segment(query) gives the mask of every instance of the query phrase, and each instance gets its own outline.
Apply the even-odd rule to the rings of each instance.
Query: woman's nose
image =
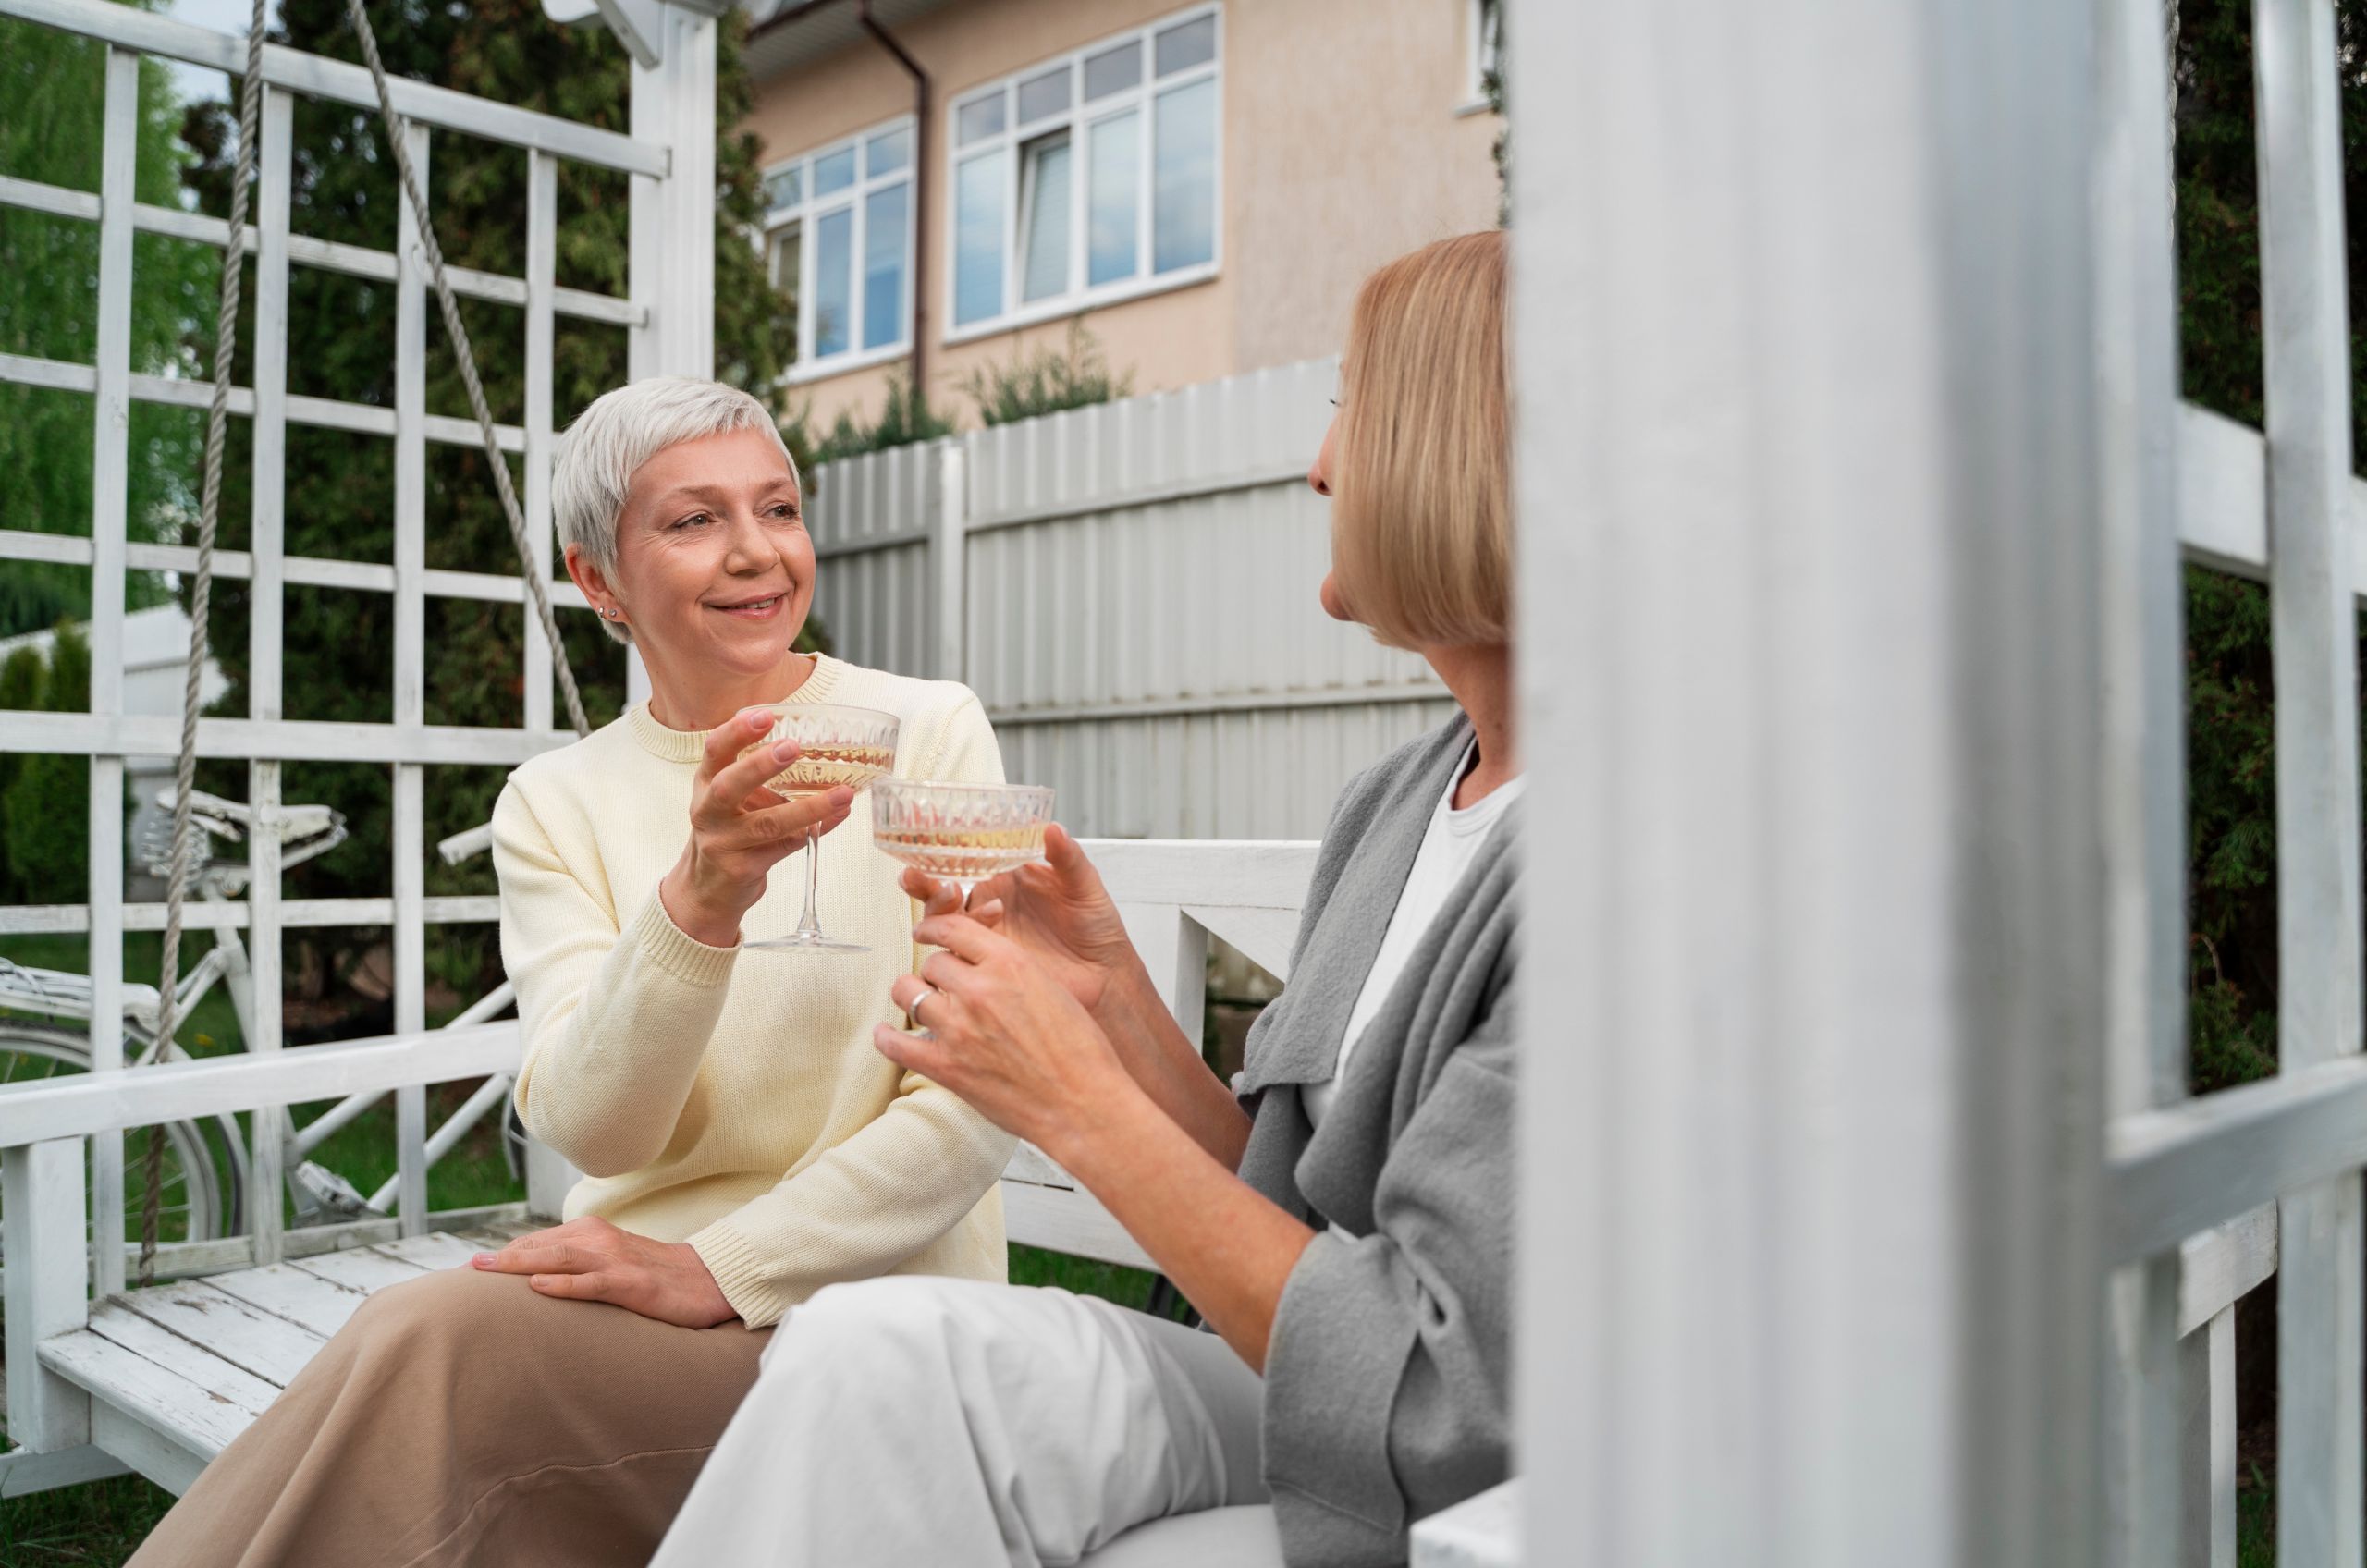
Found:
[[[767,570],[778,557],[778,553],[758,520],[751,514],[734,514],[731,518],[727,545],[726,568],[736,571]]]
[[[1318,458],[1311,465],[1307,474],[1307,482],[1312,489],[1318,495],[1329,498],[1331,495],[1324,455],[1319,452]]]

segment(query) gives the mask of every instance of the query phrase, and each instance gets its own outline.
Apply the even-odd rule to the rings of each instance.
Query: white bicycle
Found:
[[[243,1131],[233,1116],[166,1122],[159,1241],[200,1243],[245,1231],[252,1170]],[[90,1071],[92,984],[86,974],[22,965],[0,957],[0,1086]],[[341,1175],[308,1158],[317,1145],[384,1096],[358,1094],[290,1133],[282,1167],[299,1226],[382,1215],[394,1199],[393,1179],[366,1197]],[[180,977],[177,1011],[184,1022],[216,985],[225,986],[242,1034],[251,1039],[256,1017],[252,974],[238,927],[226,922],[212,925],[213,947]],[[188,1058],[178,1043],[157,1039],[159,997],[152,985],[126,981],[122,988],[125,1060],[131,1068]],[[341,815],[325,805],[280,807],[277,825],[283,869],[316,857],[342,844],[349,833]],[[240,842],[254,827],[248,805],[194,791],[190,815],[206,845]],[[198,899],[207,904],[225,904],[246,890],[251,872],[244,859],[216,859],[209,851],[192,878]],[[507,1102],[508,1080],[489,1080],[428,1141],[430,1162],[447,1151],[497,1101]],[[151,819],[133,848],[146,868],[161,877],[170,868],[169,788],[157,797],[166,820]],[[437,846],[448,863],[465,859],[489,843],[489,830],[481,827]],[[506,982],[453,1022],[472,1023],[501,1012],[515,996]],[[522,1167],[522,1132],[505,1123],[504,1149],[514,1178]],[[135,1150],[145,1142],[137,1132],[126,1141]]]

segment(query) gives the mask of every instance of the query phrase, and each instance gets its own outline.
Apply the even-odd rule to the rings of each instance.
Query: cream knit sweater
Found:
[[[868,797],[820,845],[820,918],[826,934],[868,945],[867,954],[711,949],[676,927],[656,892],[685,844],[690,791],[705,736],[665,729],[639,704],[591,737],[528,762],[512,774],[493,815],[505,964],[517,986],[525,1048],[515,1097],[532,1133],[588,1174],[568,1197],[567,1217],[597,1215],[641,1235],[692,1243],[745,1323],[761,1328],[827,1283],[894,1272],[1007,1278],[998,1180],[1012,1141],[945,1089],[892,1065],[870,1043],[876,1023],[901,1021],[889,983],[916,964],[913,904],[897,885],[898,864],[872,846]],[[1000,755],[977,698],[962,685],[901,678],[824,657],[792,700],[877,708],[901,717],[896,772],[916,778],[1000,782]],[[797,925],[804,892],[805,851],[777,864],[764,896],[742,919],[743,937],[785,934]]]

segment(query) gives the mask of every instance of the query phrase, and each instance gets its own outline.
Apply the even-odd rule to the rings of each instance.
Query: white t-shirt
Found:
[[[1330,1109],[1357,1041],[1385,1003],[1435,917],[1509,806],[1522,792],[1526,776],[1513,778],[1469,808],[1457,810],[1453,805],[1454,793],[1472,764],[1473,753],[1469,749],[1436,808],[1373,964],[1350,1015],[1331,1081],[1306,1085],[1302,1098],[1311,1123],[1319,1127]]]

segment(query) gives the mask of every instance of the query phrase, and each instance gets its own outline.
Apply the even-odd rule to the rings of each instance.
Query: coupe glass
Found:
[[[859,792],[891,772],[901,727],[896,716],[860,707],[790,703],[765,705],[775,720],[768,733],[740,754],[791,740],[801,748],[797,758],[765,785],[785,798],[816,794],[842,785]],[[749,949],[849,952],[868,951],[866,946],[826,937],[817,920],[818,841],[810,830],[805,843],[806,880],[803,915],[796,930],[787,937],[745,940]]]
[[[931,876],[958,882],[966,897],[975,883],[1043,858],[1045,829],[1051,819],[1054,792],[1050,787],[936,782],[893,778],[880,780],[873,791],[873,833],[876,845],[888,854]]]

